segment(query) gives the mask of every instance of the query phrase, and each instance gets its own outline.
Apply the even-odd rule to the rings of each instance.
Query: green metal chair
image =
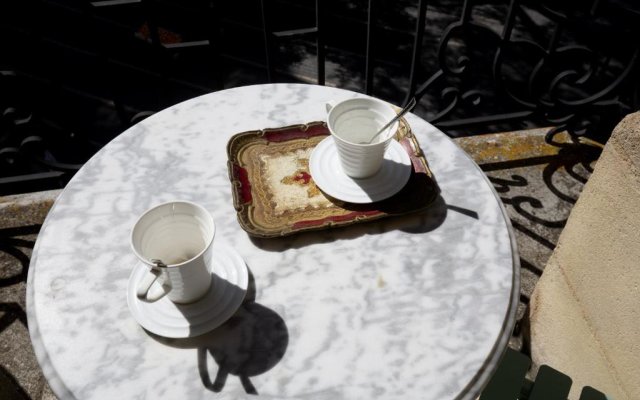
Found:
[[[496,372],[484,389],[478,400],[566,400],[572,384],[571,378],[564,374],[546,365],[541,366],[534,382],[527,379],[525,375],[531,364],[531,360],[526,356],[511,349],[507,349]],[[603,393],[588,386],[583,388],[579,400],[609,400]]]

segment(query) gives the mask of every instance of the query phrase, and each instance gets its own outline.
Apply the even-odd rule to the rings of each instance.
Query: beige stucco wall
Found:
[[[577,399],[583,386],[592,386],[617,399],[640,399],[640,112],[626,117],[615,130],[574,208],[531,299],[531,342],[534,365],[547,364],[569,375],[574,381],[570,398]]]

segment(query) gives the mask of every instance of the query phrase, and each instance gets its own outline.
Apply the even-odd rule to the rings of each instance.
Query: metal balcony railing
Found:
[[[568,130],[575,138],[584,134],[605,142],[613,126],[626,114],[638,109],[638,32],[640,9],[633,1],[599,0],[588,2],[552,1],[408,0],[246,0],[242,1],[196,0],[109,0],[99,1],[47,0],[14,0],[0,4],[0,194],[14,193],[62,187],[92,154],[123,130],[156,111],[187,98],[232,86],[269,82],[306,82],[338,86],[370,94],[400,105],[415,95],[420,102],[414,111],[453,137],[546,125]]]

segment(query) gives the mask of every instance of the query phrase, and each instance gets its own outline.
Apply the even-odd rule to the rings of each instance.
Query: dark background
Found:
[[[403,0],[239,0],[235,1],[169,0],[126,0],[104,1],[66,0],[12,0],[0,4],[0,195],[63,187],[89,157],[125,129],[157,111],[194,96],[230,87],[271,82],[300,82],[325,84],[367,93],[401,106],[414,93],[421,99],[415,112],[453,137],[536,127],[567,129],[576,140],[583,135],[604,143],[615,125],[624,115],[638,109],[638,28],[640,7],[629,1],[481,1],[445,0],[426,2]]]

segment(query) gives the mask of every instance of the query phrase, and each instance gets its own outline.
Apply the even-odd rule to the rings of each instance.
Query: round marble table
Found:
[[[446,136],[428,123],[411,114],[406,117],[424,150],[441,189],[441,196],[426,213],[279,239],[252,239],[238,224],[232,202],[225,147],[229,137],[238,132],[323,120],[326,101],[363,95],[339,89],[308,85],[278,84],[235,88],[198,97],[168,108],[133,126],[106,146],[81,169],[57,199],[40,232],[29,268],[27,303],[29,329],[38,360],[54,392],[62,399],[169,399],[244,398],[256,395],[267,398],[316,399],[435,399],[474,398],[495,369],[513,329],[519,286],[517,252],[509,221],[494,190],[477,165]],[[217,223],[216,240],[237,249],[253,275],[247,302],[229,322],[208,334],[192,339],[167,339],[148,333],[135,322],[127,306],[126,288],[136,258],[129,247],[130,230],[137,217],[150,206],[177,198],[200,203],[212,213]]]

